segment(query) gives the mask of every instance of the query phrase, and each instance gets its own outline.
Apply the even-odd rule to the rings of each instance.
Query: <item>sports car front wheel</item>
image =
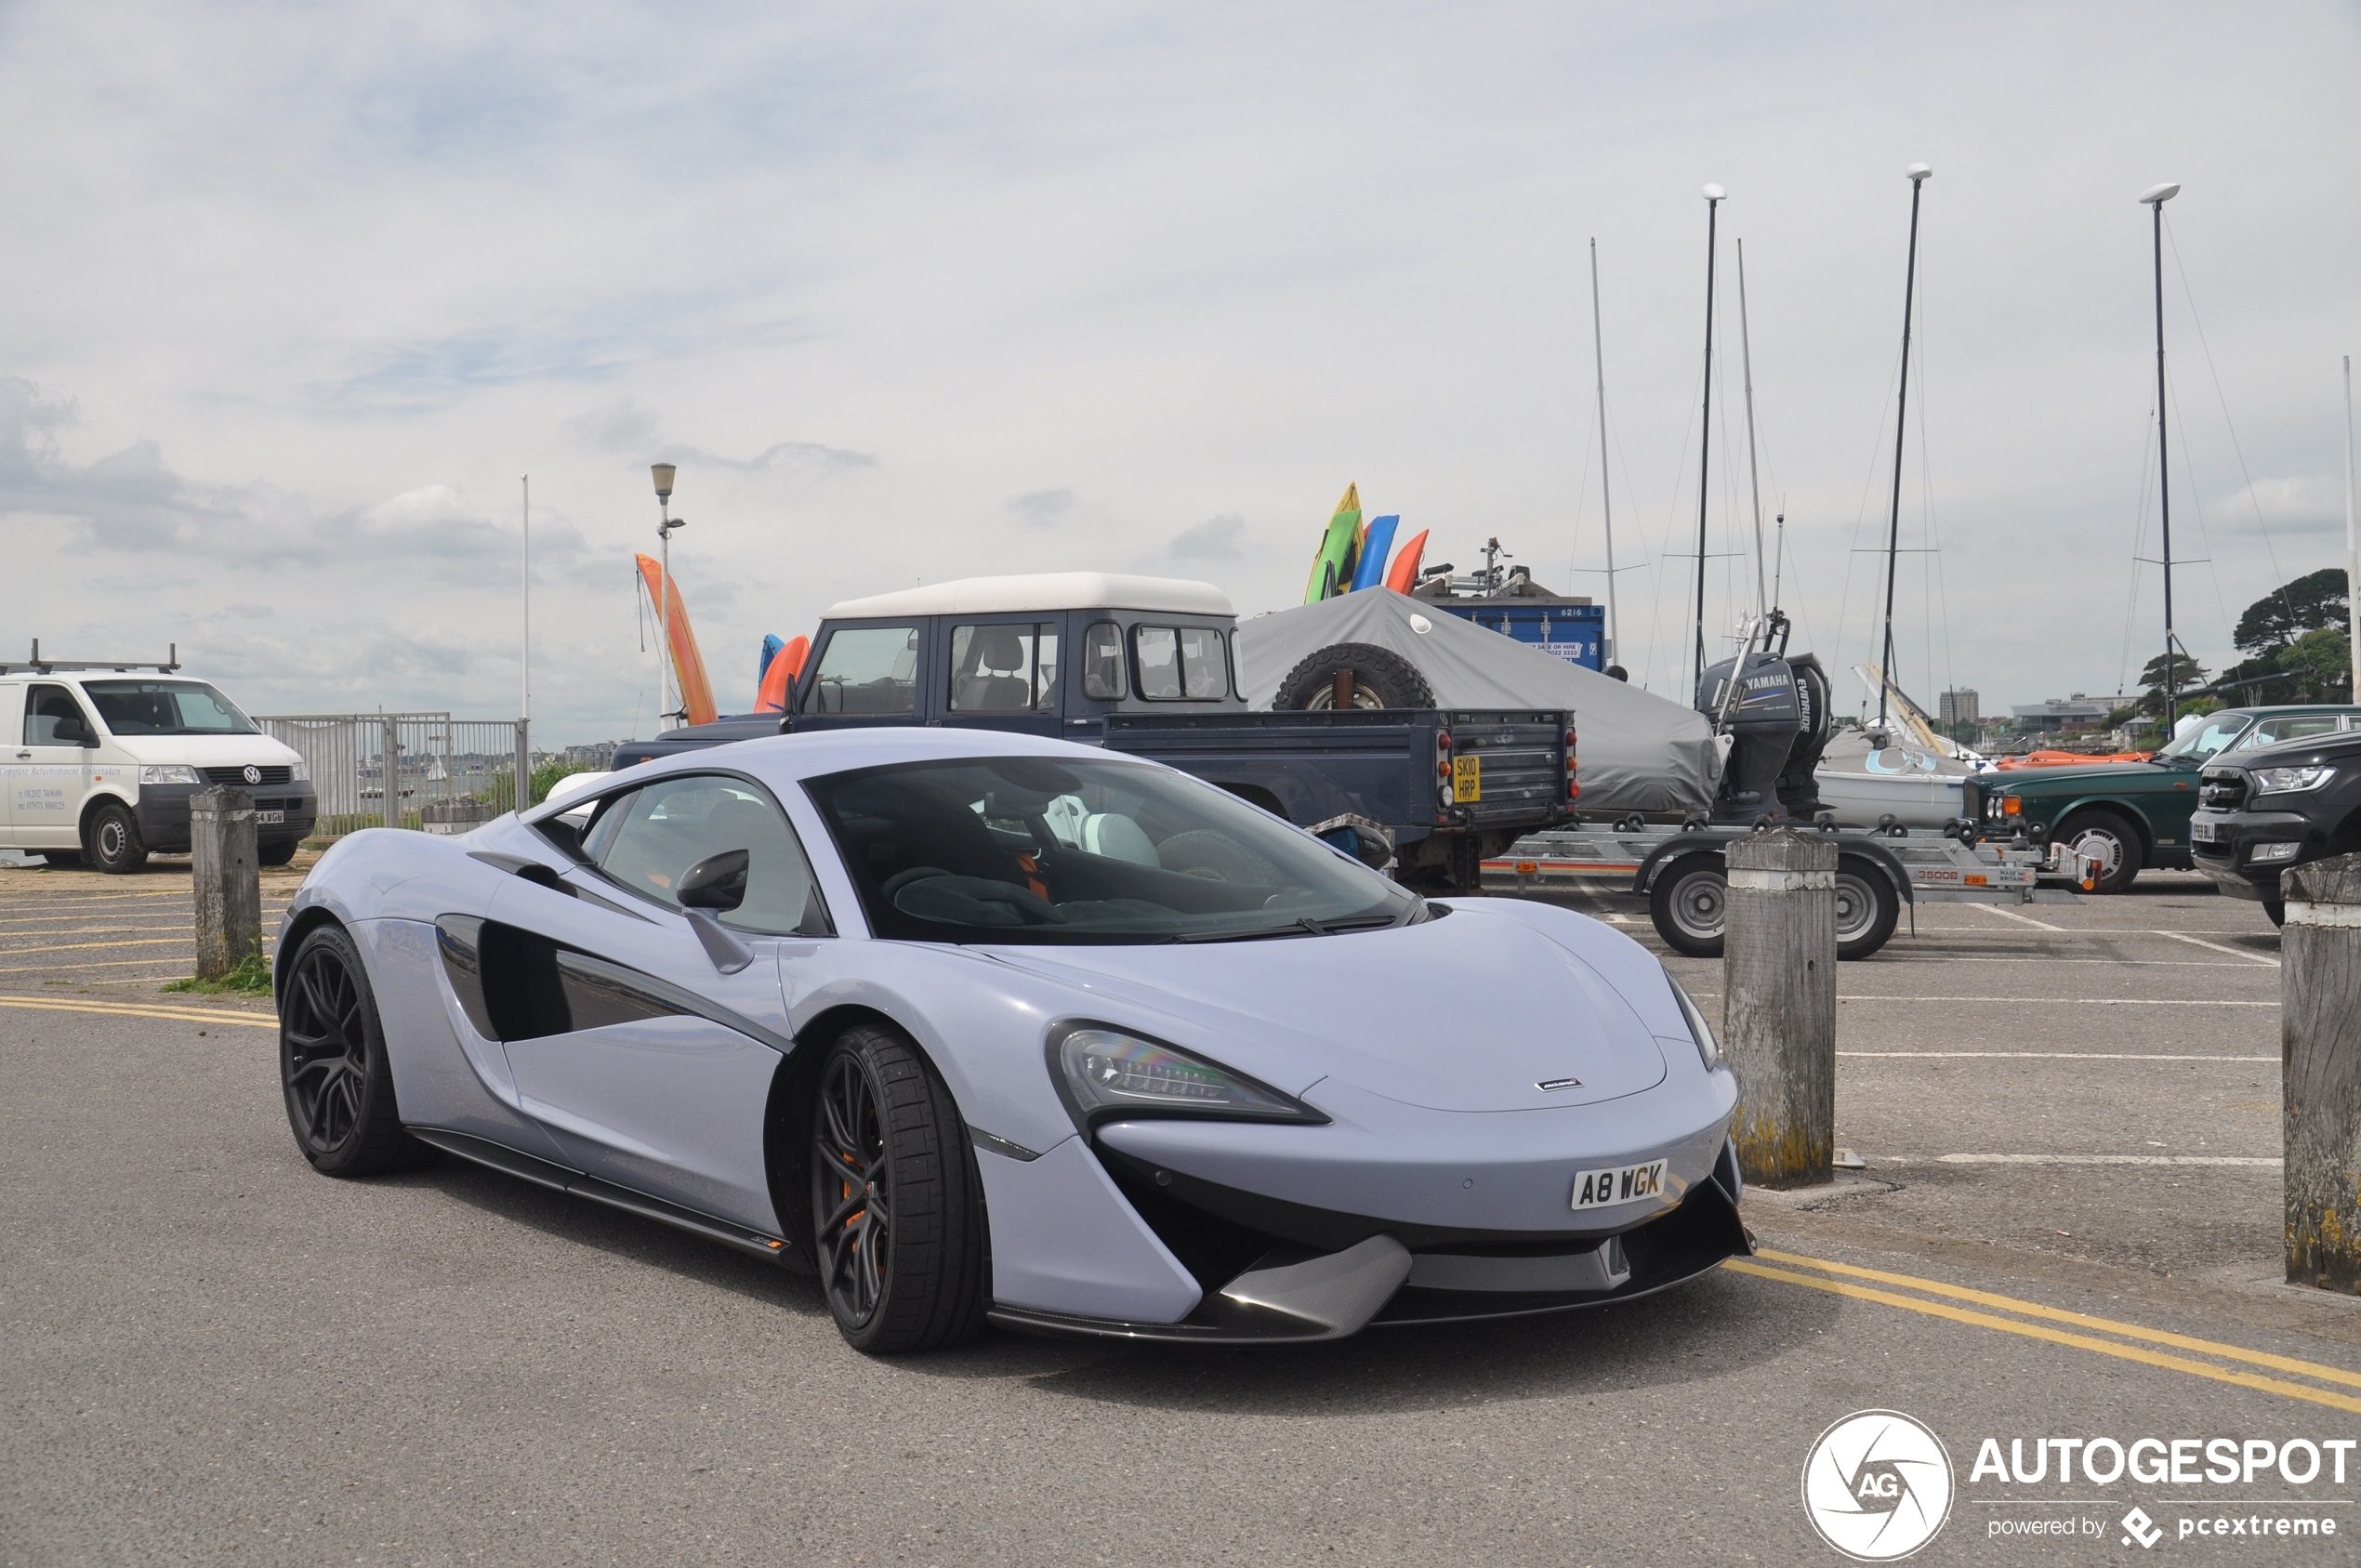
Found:
[[[402,1167],[420,1152],[402,1129],[382,1027],[365,968],[350,936],[336,925],[321,925],[306,934],[278,980],[283,1089],[293,1132],[301,1152],[316,1170],[336,1177],[366,1176]]]
[[[935,1349],[971,1338],[983,1323],[985,1230],[980,1181],[964,1120],[945,1085],[912,1041],[889,1026],[864,1025],[850,1030],[833,1044],[821,1068],[812,1120],[812,1215],[818,1270],[829,1307],[847,1341],[864,1353],[887,1354]]]

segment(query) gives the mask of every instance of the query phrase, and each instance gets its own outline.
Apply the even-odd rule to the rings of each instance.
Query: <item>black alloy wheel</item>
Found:
[[[94,810],[86,829],[85,857],[87,863],[105,874],[127,874],[138,871],[145,863],[149,852],[131,811],[119,801],[108,801]]]
[[[813,1109],[811,1163],[813,1232],[820,1284],[846,1341],[865,1353],[889,1354],[933,1349],[969,1339],[982,1328],[985,1291],[984,1229],[981,1187],[967,1127],[946,1087],[909,1038],[885,1025],[862,1025],[839,1037],[822,1064]]]
[[[299,1149],[316,1170],[336,1177],[367,1176],[400,1167],[414,1159],[418,1148],[402,1130],[380,1021],[366,973],[350,937],[337,926],[317,927],[306,935],[282,977],[279,992],[282,1081],[290,1124]]]

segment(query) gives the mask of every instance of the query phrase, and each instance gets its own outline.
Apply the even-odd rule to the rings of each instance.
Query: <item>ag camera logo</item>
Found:
[[[1826,1430],[1811,1448],[1802,1473],[1802,1496],[1808,1518],[1826,1543],[1843,1555],[1859,1561],[1882,1562],[1905,1559],[1932,1540],[1946,1522],[1954,1498],[1954,1475],[1946,1449],[1932,1430],[1905,1413],[1871,1409],[1848,1416]]]

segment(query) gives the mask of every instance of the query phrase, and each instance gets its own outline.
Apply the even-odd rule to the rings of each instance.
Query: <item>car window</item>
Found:
[[[1332,926],[1388,925],[1418,918],[1422,901],[1358,863],[1216,786],[1159,767],[1087,756],[955,759],[855,770],[807,781],[806,790],[826,821],[877,935],[892,940],[996,943],[1108,943],[1320,934]]]
[[[1213,628],[1190,626],[1175,627],[1141,625],[1132,628],[1139,695],[1147,700],[1212,700],[1228,693],[1228,673],[1222,636]]]
[[[772,934],[824,934],[829,927],[800,843],[775,802],[758,785],[727,775],[688,775],[660,780],[604,802],[582,842],[585,856],[616,884],[669,907],[679,907],[673,890],[684,872],[708,856],[742,848],[751,854],[745,897],[738,908],[717,916],[727,926]]]
[[[840,627],[830,635],[802,706],[805,712],[886,715],[915,714],[918,629],[916,626]]]
[[[119,736],[251,735],[259,732],[249,718],[218,690],[204,682],[123,679],[84,681],[84,690],[111,732]]]
[[[1114,621],[1093,623],[1084,633],[1083,658],[1083,689],[1085,697],[1095,700],[1119,701],[1127,694],[1120,629]]]
[[[78,731],[87,731],[87,719],[69,690],[59,684],[36,684],[28,688],[20,744],[27,745],[80,744]],[[62,726],[72,738],[60,738],[59,731]]]
[[[2164,747],[2157,755],[2201,761],[2215,755],[2239,737],[2252,721],[2251,715],[2232,713],[2210,718]]]
[[[2308,715],[2274,718],[2260,720],[2237,744],[2236,748],[2243,751],[2314,735],[2335,732],[2340,729],[2340,717],[2335,715]]]
[[[1054,625],[988,624],[954,626],[951,638],[951,706],[954,711],[971,713],[1017,713],[1054,710],[1058,634]]]

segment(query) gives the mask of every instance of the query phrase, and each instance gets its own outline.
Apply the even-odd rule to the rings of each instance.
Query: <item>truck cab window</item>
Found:
[[[1140,695],[1146,700],[1199,701],[1219,699],[1228,693],[1228,676],[1223,637],[1216,628],[1193,626],[1154,626],[1142,625],[1133,627],[1134,652]]]
[[[990,624],[954,626],[951,638],[951,708],[965,713],[1020,713],[1056,710],[1057,631],[1053,625]]]
[[[1103,621],[1091,624],[1084,634],[1083,692],[1087,699],[1119,702],[1127,692],[1120,629],[1115,622]]]
[[[838,627],[829,638],[803,705],[805,712],[833,714],[905,715],[915,714],[918,628],[915,626]]]
[[[61,685],[37,684],[28,688],[21,744],[28,746],[84,744],[85,738],[92,733],[86,718],[70,692]]]

